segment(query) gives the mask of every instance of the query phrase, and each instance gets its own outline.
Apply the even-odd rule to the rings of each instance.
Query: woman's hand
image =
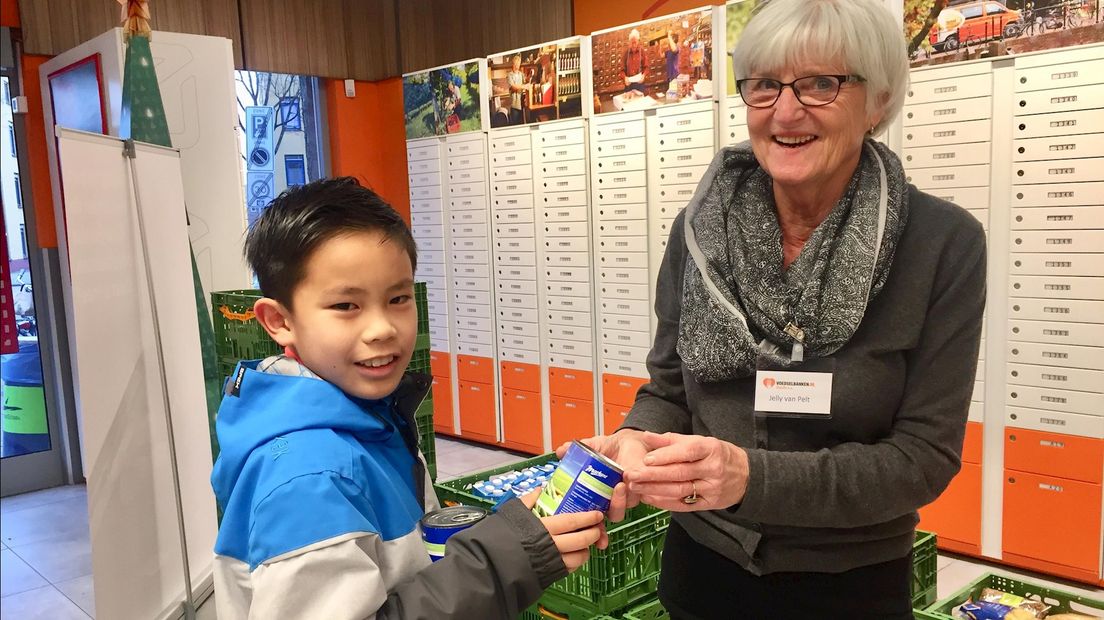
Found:
[[[609,435],[604,435],[581,440],[588,447],[617,463],[625,471],[641,467],[648,448],[642,439],[644,432],[633,429],[624,429]],[[639,495],[631,492],[623,481],[615,486],[607,516],[611,522],[619,522],[623,520],[627,509],[637,506],[640,502]],[[570,443],[565,443],[556,450],[558,457],[562,459]]]
[[[640,467],[626,466],[625,477],[630,493],[640,496],[641,500],[658,508],[676,512],[723,509],[741,502],[747,489],[748,463],[746,452],[738,446],[715,438],[694,435],[642,433],[638,439],[649,449]],[[689,503],[683,500],[697,496],[696,501]]]

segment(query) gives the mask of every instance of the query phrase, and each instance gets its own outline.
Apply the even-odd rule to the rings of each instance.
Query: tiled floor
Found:
[[[90,548],[87,523],[87,503],[85,486],[64,487],[0,499],[0,617],[22,620],[87,620],[94,617]],[[513,463],[529,457],[521,454],[438,437],[437,445],[438,478],[445,480]],[[958,557],[941,555],[938,562],[937,587],[939,599],[949,595],[985,572],[998,572],[1098,598],[1104,597],[1104,592],[1065,582],[1058,582],[1028,573]],[[213,597],[199,609],[199,620],[216,620]]]

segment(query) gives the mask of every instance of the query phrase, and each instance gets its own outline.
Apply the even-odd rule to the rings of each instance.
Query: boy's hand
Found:
[[[569,573],[573,572],[586,563],[589,558],[589,547],[595,543],[599,549],[605,549],[608,545],[608,538],[604,524],[604,515],[596,510],[582,513],[569,513],[539,518],[543,526],[547,529],[555,544]],[[520,498],[525,506],[532,510],[541,491],[535,491]]]

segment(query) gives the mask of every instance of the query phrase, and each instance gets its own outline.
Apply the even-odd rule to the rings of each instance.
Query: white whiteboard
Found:
[[[97,617],[124,620],[157,618],[184,600],[184,579],[159,366],[129,164],[120,138],[58,129],[59,164],[64,177],[71,283],[77,400],[83,432]],[[136,148],[137,185],[144,215],[166,367],[191,568],[194,587],[210,575],[217,527],[214,498],[208,481],[212,466],[198,330],[192,281],[179,153],[172,149],[140,144]]]

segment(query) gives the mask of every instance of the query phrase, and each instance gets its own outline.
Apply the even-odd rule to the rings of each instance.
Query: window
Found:
[[[986,14],[992,15],[1002,13],[1006,11],[1005,7],[1003,5],[995,3],[988,3],[986,6]]]
[[[302,131],[302,121],[300,113],[300,103],[298,97],[283,97],[280,101],[280,110],[281,118],[286,129],[292,131]]]
[[[965,19],[969,19],[976,18],[982,16],[982,5],[977,5],[973,6],[966,7],[961,10],[961,13]]]
[[[15,194],[15,202],[18,209],[23,209],[22,197],[21,192],[21,183],[20,178],[18,174],[13,175]]]
[[[8,136],[10,148],[11,156],[13,157],[17,157],[15,136],[13,123],[10,120],[7,127],[8,131]],[[6,83],[5,86],[6,89]]]
[[[2,85],[3,91],[3,96],[5,105],[10,106],[11,102],[10,88],[7,80],[4,80]]]
[[[285,155],[285,174],[287,187],[292,187],[302,185],[306,183],[306,176],[304,155]]]
[[[22,245],[22,257],[25,258],[28,256],[28,248],[25,224],[20,224],[19,226],[21,243]]]

